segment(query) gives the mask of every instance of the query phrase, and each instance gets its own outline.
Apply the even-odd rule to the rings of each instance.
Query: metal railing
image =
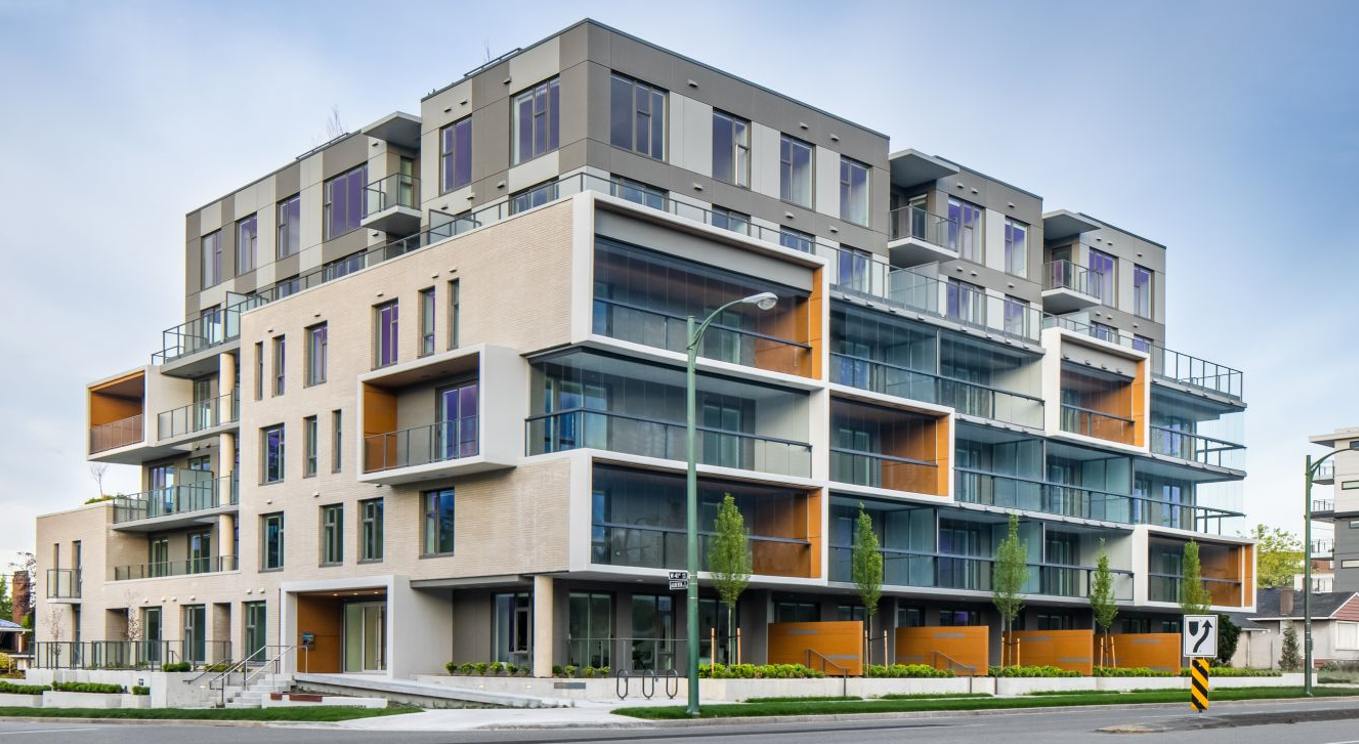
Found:
[[[46,569],[45,595],[49,599],[80,599],[82,590],[81,571],[77,569]]]
[[[1218,467],[1241,468],[1245,446],[1192,433],[1155,425],[1149,425],[1151,452]]]
[[[969,675],[975,675],[977,671],[977,666],[965,664],[937,650],[931,652],[931,660],[930,664],[935,668],[940,668],[940,661],[943,660],[944,665],[942,668],[952,671],[963,670]]]
[[[938,462],[849,449],[831,447],[831,480],[848,484],[936,495],[945,495],[938,493]]]
[[[162,334],[162,349],[152,355],[152,365],[162,365],[190,355],[216,347],[238,339],[240,334],[240,317],[245,312],[268,301],[261,295],[252,295],[237,303],[216,312],[199,317],[165,330]]]
[[[196,402],[172,410],[159,413],[157,417],[157,440],[164,440],[193,433],[209,430],[225,423],[234,423],[239,421],[239,388],[235,387],[229,394],[215,398]]]
[[[152,490],[128,496],[114,496],[114,524],[153,518],[178,515],[214,509],[229,505],[236,505],[239,501],[239,473],[235,471],[226,476],[212,478],[210,472],[201,480]],[[197,471],[180,471],[182,477],[183,473]]]
[[[903,398],[951,406],[961,414],[1002,421],[1034,428],[1042,428],[1044,400],[1040,397],[946,377],[884,362],[836,353],[831,353],[831,382]]]
[[[567,662],[578,667],[608,667],[611,675],[620,676],[647,672],[661,674],[677,671],[682,674],[686,673],[686,639],[682,638],[651,636],[621,637],[606,636],[600,637],[578,636],[567,635]]]
[[[977,591],[991,591],[994,558],[985,556],[975,556],[882,547],[879,551],[883,558],[883,584],[890,586],[941,588]],[[1088,597],[1095,567],[1042,562],[1027,564],[1028,576],[1021,592],[1027,594],[1080,598]],[[850,566],[853,547],[833,544],[830,548],[830,581],[852,582]],[[1133,597],[1133,573],[1127,570],[1113,569],[1115,598],[1130,601]]]
[[[686,530],[682,527],[661,527],[596,521],[592,526],[591,562],[598,564],[663,569],[684,569],[686,562]],[[760,575],[810,578],[811,543],[808,539],[755,535],[748,535],[754,575]],[[716,533],[705,529],[698,532],[700,571],[708,571],[708,545]]]
[[[364,191],[364,217],[368,217],[391,208],[402,207],[413,209],[419,209],[420,187],[420,180],[412,175],[397,173],[385,177],[366,185]]]
[[[986,332],[1034,343],[1038,342],[1043,324],[1042,311],[1023,302],[990,295],[955,282],[950,282],[907,268],[895,268],[877,261],[871,261],[850,276],[836,276],[832,287],[846,295],[917,312]],[[816,250],[835,262],[838,249],[817,245]]]
[[[1156,572],[1148,572],[1148,600],[1162,602],[1180,602],[1182,594],[1184,579],[1182,575]],[[1202,581],[1210,596],[1210,600],[1213,606],[1239,606],[1242,581],[1237,579],[1202,577]],[[1236,594],[1231,604],[1221,601],[1223,593],[1236,589]]]
[[[234,663],[208,682],[207,689],[220,691],[220,707],[225,707],[228,687],[236,686],[243,689],[249,685],[250,681],[267,671],[275,679],[285,665],[287,654],[296,650],[297,646],[293,644],[287,646],[263,645],[243,659]],[[238,674],[240,678],[239,684],[233,684],[232,680]]]
[[[57,669],[159,670],[166,664],[187,662],[195,668],[226,662],[231,657],[231,642],[227,640],[206,640],[187,642],[183,640],[159,640],[141,641],[119,640],[81,641],[43,641],[35,644],[33,662],[34,668]]]
[[[468,416],[454,420],[364,437],[364,473],[370,473],[473,457],[479,454],[479,417]]]
[[[592,448],[671,460],[687,460],[687,429],[684,423],[661,421],[619,413],[582,409],[532,416],[526,422],[528,451],[533,455],[582,448]],[[811,446],[803,442],[709,427],[699,426],[696,430],[696,460],[702,464],[810,478],[811,466]]]
[[[919,239],[958,254],[958,236],[961,228],[971,232],[972,227],[960,228],[956,221],[943,216],[931,213],[921,208],[907,205],[890,211],[890,228],[889,239],[893,241],[911,238]]]
[[[1313,539],[1312,548],[1313,559],[1320,555],[1331,555],[1334,551],[1335,543],[1334,539]]]
[[[1044,289],[1067,289],[1099,299],[1102,286],[1103,274],[1096,270],[1078,265],[1068,260],[1060,259],[1046,263],[1044,275]]]
[[[1135,422],[1131,419],[1106,412],[1062,403],[1060,422],[1063,431],[1126,444],[1133,444]]]
[[[1163,380],[1224,395],[1238,400],[1242,398],[1243,374],[1238,370],[1173,350],[1115,329],[1084,322],[1065,316],[1044,315],[1043,328],[1057,327],[1109,341],[1125,347],[1145,352],[1149,355],[1153,376]]]
[[[136,415],[115,421],[90,427],[89,454],[96,453],[125,446],[143,441],[143,414]]]
[[[239,565],[238,556],[215,556],[176,561],[118,566],[114,567],[113,581],[120,581],[225,572],[238,570]]]
[[[1314,515],[1319,512],[1323,512],[1327,513],[1335,511],[1335,501],[1332,499],[1313,499],[1311,511],[1312,511]]]
[[[1330,462],[1323,462],[1317,467],[1313,477],[1313,483],[1319,483],[1326,481],[1333,481],[1335,476],[1334,461]]]

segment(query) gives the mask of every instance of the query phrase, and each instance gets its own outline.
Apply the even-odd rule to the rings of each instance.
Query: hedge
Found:
[[[952,670],[938,669],[926,664],[893,664],[889,666],[869,664],[867,667],[865,676],[870,677],[893,678],[950,678],[956,675]]]
[[[449,674],[469,675],[530,676],[532,669],[530,665],[519,666],[502,662],[496,662],[464,663],[460,664],[450,661],[445,664],[445,668]]]
[[[1044,678],[1077,677],[1082,676],[1078,671],[1067,670],[1054,666],[1036,665],[1034,666],[1022,666],[990,667],[988,671],[989,676],[1009,678]]]
[[[192,664],[188,662],[175,662],[161,665],[161,671],[166,672],[188,672],[192,671]]]
[[[1165,670],[1159,670],[1146,667],[1126,668],[1096,666],[1093,673],[1093,677],[1169,677],[1173,676],[1172,672]]]
[[[699,677],[704,678],[731,679],[757,679],[761,678],[772,679],[825,678],[825,673],[800,664],[768,664],[764,665],[742,664],[732,665],[713,664],[699,666]]]
[[[131,693],[135,695],[150,695],[150,687],[146,686],[134,685],[131,689]]]
[[[52,689],[49,685],[26,685],[14,684],[3,681],[0,681],[0,694],[37,695]]]
[[[124,686],[115,684],[68,682],[60,682],[52,685],[53,691],[83,693],[110,694],[123,694],[127,692]]]
[[[1283,674],[1279,670],[1242,667],[1243,668],[1210,666],[1209,677],[1278,677]],[[1181,670],[1180,677],[1191,677],[1191,669],[1186,667]]]

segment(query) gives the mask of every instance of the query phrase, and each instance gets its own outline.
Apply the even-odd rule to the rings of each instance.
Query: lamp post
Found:
[[[686,538],[687,559],[686,564],[689,580],[687,590],[687,712],[691,717],[699,714],[698,648],[699,644],[698,613],[698,548],[697,529],[698,513],[696,467],[696,356],[702,336],[714,320],[725,310],[739,304],[755,305],[759,310],[771,310],[777,302],[777,296],[771,292],[763,292],[730,302],[714,310],[696,328],[694,315],[687,318],[687,340],[686,397],[687,419]]]
[[[1334,449],[1314,462],[1309,454],[1306,458],[1305,478],[1304,569],[1303,609],[1304,615],[1304,696],[1312,696],[1313,660],[1312,616],[1311,609],[1312,579],[1312,505],[1311,494],[1314,477],[1320,465],[1326,460],[1344,450]],[[1359,440],[1350,440],[1348,450],[1359,450]]]

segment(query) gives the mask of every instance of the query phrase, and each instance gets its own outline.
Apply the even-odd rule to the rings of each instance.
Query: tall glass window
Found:
[[[202,236],[201,241],[202,264],[201,269],[201,287],[206,288],[214,286],[222,281],[221,248],[221,230]]]
[[[713,153],[712,170],[714,179],[748,188],[750,184],[750,121],[718,110],[713,111]]]
[[[261,568],[265,570],[281,569],[284,565],[284,515],[280,513],[261,515]]]
[[[946,290],[946,311],[947,317],[969,323],[982,325],[986,323],[985,302],[986,295],[984,288],[978,285],[949,278]]]
[[[449,281],[449,312],[450,316],[449,329],[449,349],[457,349],[460,344],[460,303],[461,299],[460,286],[460,280]]]
[[[960,258],[979,263],[982,261],[982,227],[983,209],[979,206],[965,201],[950,197],[948,201],[948,210],[947,247],[959,254]]]
[[[513,104],[514,126],[513,161],[516,165],[559,148],[559,112],[560,104],[559,79],[553,78],[515,96]]]
[[[392,300],[375,307],[375,367],[382,367],[396,363],[398,359],[398,327],[399,321],[397,300]]]
[[[273,483],[282,481],[284,477],[285,453],[284,425],[280,424],[263,429],[262,435],[262,447],[264,454],[264,470],[262,479],[264,483]]]
[[[1005,225],[1005,271],[1010,274],[1023,277],[1027,276],[1028,240],[1029,225],[1007,217]]]
[[[358,228],[364,215],[364,191],[367,184],[367,167],[365,163],[325,182],[323,196],[323,221],[326,241],[338,237]]]
[[[780,199],[808,208],[813,208],[813,145],[784,134],[781,140],[780,171]]]
[[[751,226],[750,215],[716,206],[712,210],[712,226],[747,235],[750,234]]]
[[[257,216],[253,214],[237,222],[236,271],[237,276],[253,271],[256,267],[257,255]]]
[[[445,193],[471,184],[472,144],[472,119],[470,116],[442,128],[440,134],[440,153],[441,193]]]
[[[1019,336],[1028,336],[1031,330],[1029,322],[1029,303],[1023,299],[1007,296],[1004,302],[1004,329],[1006,333]]]
[[[322,525],[320,561],[322,565],[330,565],[343,563],[343,505],[335,504],[321,507],[321,521]]]
[[[555,180],[518,192],[510,197],[510,214],[517,214],[546,204],[558,198],[558,184]]]
[[[1114,256],[1092,248],[1088,251],[1088,268],[1096,274],[1090,278],[1097,297],[1106,305],[1113,306],[1116,300],[1116,270],[1117,262]]]
[[[840,191],[841,219],[860,225],[867,225],[869,221],[870,187],[868,166],[848,158],[842,156],[840,168]]]
[[[663,160],[665,156],[665,110],[666,94],[663,90],[615,73],[611,78],[611,121],[610,136],[611,144],[650,157]]]
[[[384,556],[384,504],[382,499],[378,498],[359,502],[361,524],[360,547],[360,561],[369,562],[382,561]]]
[[[814,238],[811,234],[790,228],[784,227],[780,229],[780,245],[806,253],[813,253]]]
[[[278,202],[277,207],[277,237],[276,252],[279,259],[285,258],[297,254],[300,248],[300,193]]]
[[[319,431],[318,420],[316,416],[304,417],[304,477],[316,476],[318,467]]]
[[[332,472],[337,473],[341,472],[342,466],[343,437],[342,430],[342,410],[333,410],[332,415]]]
[[[436,413],[439,426],[436,432],[436,457],[445,460],[475,456],[478,452],[478,385],[474,380],[438,390],[438,409]]]
[[[435,288],[430,287],[420,291],[420,324],[421,330],[419,356],[426,356],[435,353],[435,341],[437,309]]]
[[[286,379],[286,341],[284,335],[273,338],[273,394],[276,396],[284,394]]]
[[[451,555],[454,551],[454,532],[455,520],[454,489],[444,489],[436,491],[426,492],[423,499],[424,513],[424,526],[422,551],[424,555]]]
[[[666,192],[655,187],[630,179],[614,175],[612,179],[612,194],[624,199],[659,210],[666,210]]]
[[[306,363],[307,369],[306,382],[308,386],[320,384],[326,382],[328,349],[328,326],[324,323],[307,328],[307,338],[308,342]]]
[[[1133,277],[1134,314],[1140,317],[1147,318],[1152,317],[1152,292],[1153,272],[1145,267],[1134,265]]]
[[[837,284],[842,288],[862,292],[868,292],[870,287],[871,253],[842,245],[839,251],[838,272]]]

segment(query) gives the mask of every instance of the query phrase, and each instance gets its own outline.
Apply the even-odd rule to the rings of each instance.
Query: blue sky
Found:
[[[0,566],[13,549],[32,548],[34,515],[78,504],[96,492],[84,459],[84,383],[146,362],[163,330],[182,319],[183,214],[285,163],[320,141],[333,106],[350,130],[398,109],[418,113],[419,98],[493,56],[537,40],[588,16],[889,134],[893,150],[912,147],[963,163],[1045,197],[1045,207],[1081,210],[1169,246],[1168,347],[1245,371],[1249,476],[1245,504],[1253,520],[1300,530],[1301,470],[1307,435],[1359,423],[1359,359],[1346,318],[1356,316],[1359,280],[1359,142],[1359,3],[1143,2],[888,2],[796,3],[682,2],[678,14],[621,3],[496,3],[246,2],[0,2],[0,313]],[[137,490],[135,469],[114,467],[105,490]]]

